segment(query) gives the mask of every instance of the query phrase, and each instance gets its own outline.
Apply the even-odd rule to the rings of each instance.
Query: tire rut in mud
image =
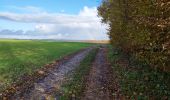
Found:
[[[91,69],[87,83],[86,88],[84,93],[84,97],[83,95],[82,100],[112,100],[111,98],[113,97],[111,96],[112,90],[112,74],[111,70],[112,70],[107,61],[107,47],[103,46],[101,47],[100,47],[98,52],[96,56],[96,58]]]

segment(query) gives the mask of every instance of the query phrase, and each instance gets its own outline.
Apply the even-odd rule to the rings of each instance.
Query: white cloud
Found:
[[[55,29],[57,29],[55,25],[53,24],[38,24],[35,26],[35,30],[36,30],[43,33],[51,33],[58,30]]]
[[[96,7],[90,8],[89,8],[85,6],[82,11],[80,11],[79,15],[82,16],[87,16],[96,17],[97,13],[97,8]]]
[[[21,7],[10,5],[6,6],[3,6],[6,8],[11,10],[15,10],[19,12],[28,13],[39,13],[42,12],[40,13],[45,12],[42,8],[31,6],[25,6]]]
[[[37,9],[38,13],[35,14],[34,12],[25,14],[12,13],[8,12],[0,12],[0,19],[10,20],[13,21],[27,23],[36,23],[35,27],[34,29],[27,32],[23,32],[25,36],[27,35],[31,36],[32,35],[40,36],[41,38],[66,39],[73,39],[79,40],[84,39],[82,40],[95,39],[100,39],[100,40],[104,39],[108,39],[107,35],[106,34],[106,30],[107,26],[102,24],[101,25],[101,20],[98,16],[97,18],[97,8],[95,7],[91,8],[85,7],[76,15],[65,14],[61,13],[48,13],[44,11],[40,11],[42,10],[37,8],[31,7],[24,7],[27,9]],[[2,33],[1,31],[0,34]]]
[[[41,13],[35,14],[18,14],[6,12],[1,12],[0,14],[0,18],[2,19],[14,21],[19,22],[37,23],[45,23],[60,24],[65,24],[80,23],[94,23],[99,21],[100,20],[96,17],[94,16],[90,16],[74,15],[58,14]],[[84,13],[84,15],[87,15],[87,13]]]

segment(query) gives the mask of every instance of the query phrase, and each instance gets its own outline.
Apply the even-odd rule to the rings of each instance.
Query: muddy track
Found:
[[[42,79],[37,82],[35,82],[33,86],[28,90],[23,93],[15,94],[14,96],[10,97],[10,100],[46,100],[52,93],[53,92],[57,89],[61,88],[60,87],[67,79],[68,74],[71,74],[74,69],[79,66],[80,63],[85,57],[93,48],[89,48],[85,50],[76,54],[72,57],[70,58],[65,62],[56,66],[53,70],[50,71],[46,77]]]
[[[101,47],[100,46],[99,51],[96,56],[95,61],[92,67],[90,72],[89,77],[87,80],[87,83],[86,88],[84,93],[84,97],[83,95],[82,100],[113,100],[111,95],[112,91],[112,75],[111,68],[107,62],[107,48],[105,47]]]

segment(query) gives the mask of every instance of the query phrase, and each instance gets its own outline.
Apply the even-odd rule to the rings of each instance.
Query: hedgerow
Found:
[[[170,61],[170,1],[168,0],[103,0],[102,4],[98,8],[98,14],[102,17],[102,21],[110,26],[108,30],[108,33],[110,37],[111,44],[120,48],[125,52],[130,55],[134,56],[138,59],[145,62],[151,66],[155,69],[160,69],[164,71],[170,71],[169,63]]]

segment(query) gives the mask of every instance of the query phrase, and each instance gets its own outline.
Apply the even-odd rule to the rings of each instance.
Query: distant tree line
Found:
[[[111,44],[120,48],[125,52],[134,56],[138,59],[143,61],[152,66],[153,68],[158,69],[158,68],[165,71],[170,71],[170,1],[168,0],[103,0],[102,4],[98,7],[98,13],[102,18],[102,22],[109,24],[108,35],[109,33]]]

